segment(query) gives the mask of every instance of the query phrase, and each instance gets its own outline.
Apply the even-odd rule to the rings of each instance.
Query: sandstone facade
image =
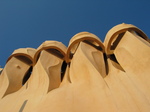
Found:
[[[14,51],[10,57],[9,57],[5,66],[2,70],[0,77],[0,112],[150,112],[150,45],[150,41],[144,32],[135,26],[130,24],[123,24],[125,23],[115,26],[109,30],[105,38],[104,43],[94,34],[87,32],[81,32],[72,37],[68,46],[68,47],[57,41],[46,41],[40,45],[37,49],[31,48],[21,48]]]

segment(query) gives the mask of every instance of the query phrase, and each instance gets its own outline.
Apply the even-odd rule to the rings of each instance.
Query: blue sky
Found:
[[[132,24],[138,27],[142,30],[150,37],[150,1],[148,0],[90,0],[0,0],[0,59],[0,64],[3,68],[7,59],[15,49],[28,47],[37,48],[40,44],[46,40],[55,40],[60,41],[67,46],[70,39],[75,34],[83,31],[87,31],[93,33],[99,37],[103,42],[105,37],[105,36],[109,29],[118,24],[123,23],[127,23]]]

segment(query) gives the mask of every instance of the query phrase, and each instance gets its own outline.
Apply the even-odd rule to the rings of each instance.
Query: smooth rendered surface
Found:
[[[124,23],[114,27],[108,31],[104,43],[94,34],[87,32],[80,32],[71,38],[68,47],[57,41],[45,41],[35,50],[27,48],[15,50],[13,54],[9,57],[5,67],[2,70],[0,77],[0,112],[71,112],[150,112],[150,45],[149,40],[142,30],[133,25]],[[27,78],[25,77],[27,73],[31,75]]]

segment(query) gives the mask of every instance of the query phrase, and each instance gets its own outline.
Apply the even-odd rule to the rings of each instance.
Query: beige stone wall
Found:
[[[94,34],[87,32],[81,32],[72,37],[68,46],[68,47],[57,41],[44,41],[37,49],[31,48],[21,48],[14,51],[8,59],[4,68],[0,70],[1,71],[0,78],[0,112],[150,112],[150,44],[148,38],[144,32],[135,26],[130,24],[124,24],[124,23],[116,26],[109,30],[105,38],[104,43]]]

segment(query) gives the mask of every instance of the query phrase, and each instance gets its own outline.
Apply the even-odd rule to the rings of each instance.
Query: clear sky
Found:
[[[0,64],[3,68],[7,59],[15,49],[28,47],[37,48],[40,44],[46,40],[55,40],[60,41],[67,46],[70,39],[75,34],[83,31],[87,31],[93,33],[99,37],[103,41],[108,30],[114,26],[121,23],[125,23],[132,24],[138,27],[146,33],[150,38],[150,0],[0,0]]]

